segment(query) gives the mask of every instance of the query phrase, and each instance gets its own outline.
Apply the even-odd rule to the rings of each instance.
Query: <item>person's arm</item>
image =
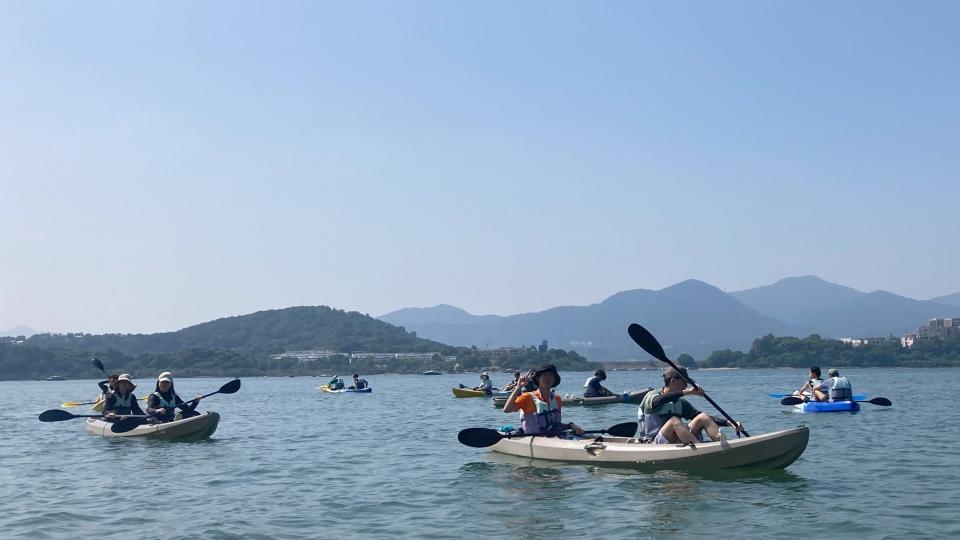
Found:
[[[194,411],[197,406],[199,402],[198,398],[190,401],[191,402],[185,402],[178,396],[180,395],[175,394],[176,406],[182,410],[188,412]]]
[[[532,376],[533,372],[531,369],[528,373],[522,376],[518,379],[516,387],[512,391],[505,404],[503,410],[506,413],[518,412],[519,408],[517,408],[515,403],[517,399],[522,393],[525,385]]]
[[[103,394],[105,394],[109,392],[109,388],[108,384],[109,382],[109,378],[108,380],[104,380],[97,383]]]
[[[150,394],[148,397],[147,406],[146,410],[148,414],[161,414],[165,412],[164,408],[159,407],[159,399],[155,394]]]

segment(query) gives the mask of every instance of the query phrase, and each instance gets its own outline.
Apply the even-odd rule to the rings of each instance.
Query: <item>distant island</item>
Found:
[[[485,349],[449,345],[418,337],[416,333],[363,314],[318,305],[264,311],[216,320],[172,332],[152,334],[48,334],[0,338],[0,380],[35,380],[58,376],[68,378],[91,378],[103,375],[91,366],[90,358],[98,357],[111,372],[126,372],[138,377],[151,377],[162,371],[172,371],[180,376],[230,376],[416,373],[430,370],[449,372],[490,370],[517,371],[550,361],[563,370],[592,371],[602,364],[573,351],[550,347],[544,339],[537,345]],[[731,349],[714,350],[700,362],[673,347],[667,352],[682,365],[709,368],[734,367],[748,368],[830,366],[863,367],[927,367],[960,366],[960,319],[937,319],[929,324],[944,324],[943,328],[927,326],[903,337],[912,339],[908,344],[895,337],[845,340],[828,339],[815,334],[805,338],[777,337],[772,333],[754,340],[748,352]],[[638,367],[650,360],[644,353],[637,353]],[[611,332],[624,330],[615,322],[608,322]],[[929,338],[933,331],[944,331],[941,338]]]
[[[802,338],[767,335],[754,341],[749,352],[729,350],[715,351],[698,365],[705,368],[728,367],[755,368],[789,367],[806,368],[811,366],[838,367],[960,367],[960,337],[950,337],[939,339],[918,340],[909,347],[903,346],[899,339],[878,340],[874,342],[852,343],[831,339],[825,339],[818,335]]]

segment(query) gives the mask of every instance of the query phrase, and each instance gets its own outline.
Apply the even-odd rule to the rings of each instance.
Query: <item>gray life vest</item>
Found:
[[[638,434],[639,438],[646,440],[651,440],[656,437],[664,423],[672,416],[682,417],[683,404],[682,397],[672,402],[662,402],[655,408],[653,408],[653,401],[655,397],[664,395],[661,390],[650,390],[644,397],[638,410],[638,419],[639,425]]]
[[[175,392],[170,392],[171,396],[171,400],[169,401],[165,399],[159,391],[156,391],[151,394],[156,397],[158,401],[158,407],[162,407],[170,409],[176,407],[176,400],[177,396]]]
[[[132,413],[132,405],[136,398],[132,392],[124,398],[118,393],[111,393],[106,402],[104,412],[113,412],[119,415],[127,415]]]
[[[830,379],[834,382],[833,383],[830,389],[830,401],[851,401],[853,398],[852,386],[846,377],[834,377]]]

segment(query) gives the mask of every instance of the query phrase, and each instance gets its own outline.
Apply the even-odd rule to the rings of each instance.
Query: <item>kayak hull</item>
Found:
[[[485,393],[485,392],[468,388],[460,388],[454,387],[452,390],[454,396],[458,398],[481,397],[502,397],[506,398],[510,394],[506,392],[494,392],[490,394]]]
[[[328,385],[321,385],[320,390],[325,393],[372,393],[372,387],[368,387],[360,390],[347,388],[336,390],[330,389]]]
[[[806,413],[844,412],[851,413],[859,412],[860,408],[859,404],[855,401],[840,401],[836,402],[807,402],[795,405],[795,410],[799,412]]]
[[[799,427],[765,434],[718,442],[701,443],[693,447],[670,444],[666,445],[637,443],[628,438],[616,437],[562,439],[554,437],[521,437],[501,440],[490,448],[494,452],[534,459],[597,464],[607,464],[644,470],[656,470],[671,469],[709,471],[747,468],[755,470],[771,470],[782,469],[793,463],[804,451],[810,438],[807,426]]]
[[[605,405],[617,403],[639,404],[650,389],[643,390],[628,392],[624,394],[617,394],[613,396],[608,396],[588,398],[580,397],[561,397],[563,407],[572,406],[586,406]],[[508,397],[496,397],[492,400],[495,408],[502,408],[505,404]]]
[[[110,438],[124,438],[137,437],[164,440],[179,440],[183,441],[204,439],[212,435],[218,427],[220,416],[217,412],[208,412],[201,415],[177,421],[155,424],[146,424],[124,433],[113,433],[111,429],[112,423],[96,418],[88,418],[85,424],[85,430],[89,433]]]

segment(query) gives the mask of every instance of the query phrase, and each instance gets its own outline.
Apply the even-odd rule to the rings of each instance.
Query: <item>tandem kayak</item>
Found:
[[[743,468],[766,470],[783,469],[795,461],[804,451],[810,438],[807,426],[800,427],[759,435],[717,442],[699,443],[695,447],[669,444],[646,444],[622,437],[573,438],[569,439],[552,437],[528,436],[500,440],[490,448],[494,452],[527,458],[571,462],[585,462],[595,464],[609,464],[647,470],[675,469],[708,471]]]
[[[335,390],[330,389],[329,385],[324,384],[320,386],[320,390],[325,393],[372,393],[372,387],[368,387],[363,389],[356,389],[346,388]]]
[[[860,410],[859,402],[853,401],[838,401],[836,402],[806,402],[798,404],[794,406],[797,412],[808,413],[841,412],[855,413]]]
[[[611,396],[607,396],[587,398],[575,396],[561,396],[562,406],[582,406],[603,405],[617,403],[628,403],[639,404],[650,389],[627,392]],[[496,397],[492,400],[495,408],[502,408],[509,397]]]
[[[480,397],[509,397],[509,392],[498,392],[496,391],[489,394],[479,390],[474,390],[470,388],[452,388],[453,394],[457,398]]]
[[[208,412],[203,414],[186,419],[163,423],[145,424],[125,433],[113,433],[111,429],[112,423],[98,418],[88,418],[85,424],[86,432],[106,437],[116,438],[139,437],[166,440],[197,440],[210,437],[216,430],[221,416],[215,412]]]

